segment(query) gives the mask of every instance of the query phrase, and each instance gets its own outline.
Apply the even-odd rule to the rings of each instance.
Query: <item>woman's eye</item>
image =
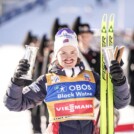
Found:
[[[61,55],[65,55],[65,52],[62,52]]]
[[[72,50],[71,54],[75,54],[77,52],[73,51]]]

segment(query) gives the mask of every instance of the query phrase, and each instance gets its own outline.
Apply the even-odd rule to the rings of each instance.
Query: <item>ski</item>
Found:
[[[107,14],[104,14],[102,19],[101,30],[101,65],[101,70],[100,75],[101,81],[100,85],[101,91],[101,113],[100,122],[101,120],[100,129],[100,133],[103,134],[113,134],[114,132],[114,116],[113,99],[113,86],[111,80],[111,78],[109,72],[109,68],[111,60],[115,59],[114,58],[114,15],[112,14],[110,15],[109,20]]]
[[[102,18],[101,29],[101,41],[100,56],[100,101],[101,99],[100,106],[100,134],[107,134],[107,117],[106,98],[107,87],[106,80],[106,73],[105,64],[103,52],[103,48],[106,47],[107,43],[107,14],[104,14]]]
[[[108,81],[107,84],[108,82],[107,89],[107,95],[108,107],[107,105],[108,111],[107,109],[108,117],[108,134],[114,134],[114,113],[113,98],[113,85],[111,79],[111,77],[109,73],[109,69],[108,68],[107,77]],[[110,63],[114,58],[114,16],[113,14],[111,15],[110,16],[108,24],[108,44],[110,56],[112,59],[110,59]]]

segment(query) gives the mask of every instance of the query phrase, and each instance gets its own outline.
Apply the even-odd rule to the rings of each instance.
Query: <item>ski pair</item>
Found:
[[[109,74],[109,69],[111,62],[111,60],[116,60],[120,63],[124,49],[124,47],[120,47],[120,48],[116,46],[114,51],[114,14],[111,14],[108,20],[108,15],[106,14],[104,14],[102,19],[101,28],[101,51],[100,62],[101,66],[100,77],[100,95],[101,99],[100,116],[100,134],[114,134],[114,110],[113,93],[114,95],[113,89],[113,85],[111,79],[110,72]]]
[[[113,52],[114,54],[114,14],[111,14],[109,17],[109,21],[108,19],[108,15],[106,14],[104,14],[102,18],[101,29],[101,51],[100,62],[101,66],[100,77],[100,94],[101,100],[100,113],[100,134],[113,134],[114,132],[114,116],[113,99],[113,87],[110,76],[109,71],[110,62],[114,59]]]

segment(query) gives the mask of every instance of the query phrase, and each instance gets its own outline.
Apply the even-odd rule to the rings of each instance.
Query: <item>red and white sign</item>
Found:
[[[73,101],[67,102],[57,103],[54,105],[55,109],[55,116],[64,116],[76,114],[85,114],[90,113],[88,114],[93,114],[94,112],[93,100],[83,100],[81,101]]]

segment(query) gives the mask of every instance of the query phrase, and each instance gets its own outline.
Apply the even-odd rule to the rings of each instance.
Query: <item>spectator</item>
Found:
[[[134,80],[133,82],[134,78],[134,33],[133,31],[132,39],[132,43],[129,48],[130,49],[129,54],[128,65],[128,70],[129,68],[128,72],[129,82],[130,85],[131,99],[130,105],[134,106]]]
[[[92,49],[92,45],[95,45],[93,44],[92,44],[93,36],[94,32],[91,29],[89,24],[79,24],[74,31],[76,31],[78,36],[79,48],[80,51],[86,60],[91,69],[91,70],[95,71],[100,74],[100,52]]]

